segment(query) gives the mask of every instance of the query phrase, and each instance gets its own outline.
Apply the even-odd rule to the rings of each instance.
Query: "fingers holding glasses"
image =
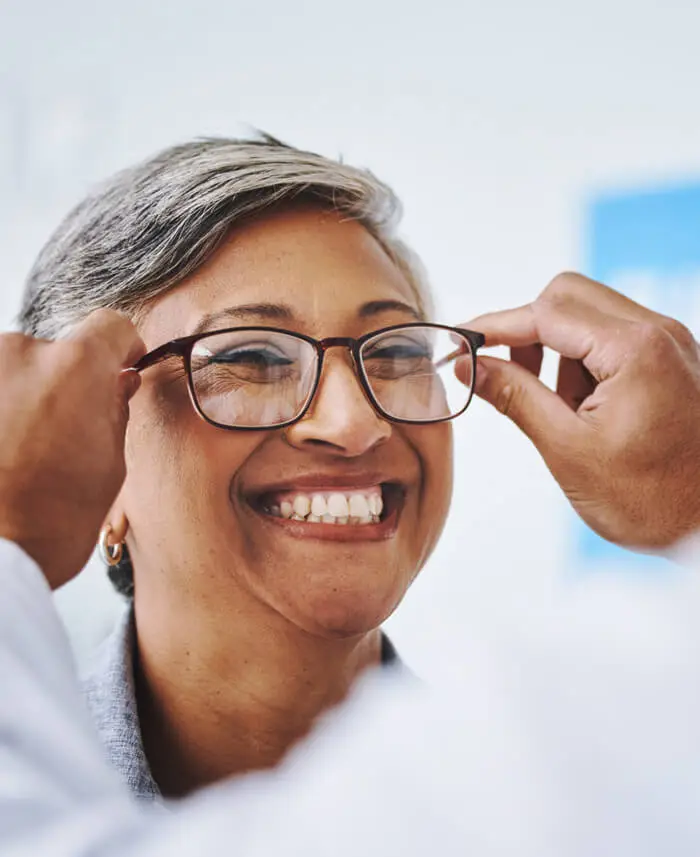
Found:
[[[101,352],[102,359],[112,360],[116,370],[126,369],[134,365],[146,352],[145,346],[135,327],[128,318],[120,313],[109,309],[99,309],[89,315],[80,323],[71,329],[65,339],[72,342],[81,343],[88,349]]]
[[[66,338],[51,342],[17,334],[0,336],[0,352],[6,372],[3,387],[3,407],[0,411],[0,435],[4,440],[0,453],[0,535],[12,539],[37,561],[52,587],[60,586],[76,574],[89,558],[103,520],[125,477],[123,446],[128,411],[126,401],[134,382],[122,382],[121,370],[143,352],[143,344],[130,322],[115,312],[99,311],[74,328]]]
[[[91,314],[70,330],[66,337],[55,344],[65,343],[70,347],[65,358],[76,366],[85,367],[89,362],[99,367],[101,385],[113,384],[118,403],[113,415],[119,418],[120,432],[125,428],[128,417],[128,402],[140,387],[142,378],[130,368],[146,353],[145,345],[131,321],[119,312],[107,309],[99,309]],[[89,376],[83,371],[82,376],[86,382]]]
[[[617,338],[621,328],[631,323],[624,318],[606,314],[590,302],[577,300],[569,295],[558,296],[552,293],[544,293],[532,303],[515,309],[484,315],[470,321],[469,326],[485,334],[486,347],[504,345],[519,349],[545,346],[570,359],[582,361],[591,373],[599,380],[615,370],[618,364],[618,350],[609,347]]]
[[[532,304],[475,318],[468,326],[484,333],[487,345],[510,345],[512,361],[480,356],[476,392],[508,416],[530,437],[577,511],[600,534],[623,545],[638,547],[665,547],[700,525],[700,463],[700,361],[697,344],[686,326],[637,304],[603,285],[577,275],[565,274],[556,278]],[[537,379],[541,346],[549,347],[561,355],[556,393]]]
[[[678,321],[648,308],[604,284],[576,273],[563,273],[554,278],[541,295],[539,299],[558,301],[566,299],[581,305],[587,305],[605,315],[627,321],[634,324],[647,325],[665,330],[676,338],[688,342],[689,331]]]
[[[536,445],[548,464],[552,464],[558,452],[558,437],[578,435],[583,429],[582,422],[558,394],[545,385],[531,370],[516,362],[483,355],[478,358],[475,387],[475,393],[513,421]],[[457,377],[462,377],[460,369]]]
[[[615,375],[629,359],[631,348],[636,352],[640,361],[645,362],[653,350],[664,345],[664,340],[669,338],[691,354],[695,354],[697,345],[690,331],[677,321],[649,310],[604,285],[575,274],[563,274],[554,279],[535,301],[522,307],[481,316],[471,321],[470,326],[485,333],[486,346],[510,345],[513,360],[535,374],[541,346],[549,347],[561,356],[557,390],[570,407],[578,408],[594,392],[596,384]]]

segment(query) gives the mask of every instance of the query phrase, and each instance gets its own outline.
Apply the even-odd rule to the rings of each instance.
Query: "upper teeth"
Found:
[[[337,523],[373,523],[378,521],[383,509],[383,501],[380,485],[363,491],[337,492],[316,492],[309,494],[297,492],[290,492],[267,508],[270,513],[287,519],[306,520],[312,522]]]

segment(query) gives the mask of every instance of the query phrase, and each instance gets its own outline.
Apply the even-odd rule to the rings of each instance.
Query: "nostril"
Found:
[[[316,448],[322,448],[338,449],[342,448],[342,445],[338,443],[334,443],[330,441],[319,438],[312,437],[305,440],[305,443]]]

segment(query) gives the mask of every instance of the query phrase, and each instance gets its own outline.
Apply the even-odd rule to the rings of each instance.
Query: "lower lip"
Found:
[[[337,524],[312,523],[287,519],[266,514],[253,508],[256,515],[268,523],[280,528],[293,538],[345,542],[382,541],[393,537],[398,526],[399,514],[397,509],[392,510],[386,517],[376,524],[365,524],[359,525],[347,524],[343,525]]]

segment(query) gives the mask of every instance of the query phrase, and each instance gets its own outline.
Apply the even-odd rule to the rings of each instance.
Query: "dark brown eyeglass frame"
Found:
[[[180,357],[187,374],[190,399],[195,410],[204,421],[221,429],[237,431],[264,431],[288,427],[301,420],[309,410],[320,383],[325,352],[331,347],[347,347],[351,353],[356,372],[365,396],[378,414],[390,422],[410,425],[433,424],[452,420],[464,413],[471,402],[474,392],[474,384],[470,386],[467,401],[460,411],[447,417],[425,420],[412,420],[396,418],[385,411],[373,394],[361,354],[362,347],[371,339],[392,331],[415,328],[429,328],[447,331],[459,336],[469,344],[469,352],[464,344],[450,358],[469,353],[472,361],[472,379],[476,376],[476,351],[486,343],[483,333],[445,325],[425,322],[414,322],[390,326],[372,331],[356,339],[347,337],[330,337],[319,340],[298,332],[269,326],[237,326],[203,332],[169,341],[147,353],[130,370],[140,372],[171,357]],[[266,426],[233,426],[217,422],[206,415],[199,404],[195,390],[191,364],[192,351],[198,341],[219,334],[254,331],[284,334],[305,341],[314,347],[318,356],[315,382],[300,413],[291,420]]]

